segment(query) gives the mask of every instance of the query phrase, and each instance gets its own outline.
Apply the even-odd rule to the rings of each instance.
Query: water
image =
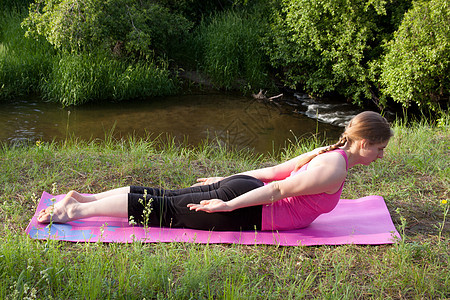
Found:
[[[103,139],[111,133],[116,138],[121,138],[129,135],[157,137],[161,135],[173,137],[177,141],[197,145],[206,139],[219,141],[240,148],[249,148],[260,153],[277,151],[291,141],[316,133],[322,138],[336,141],[343,129],[342,126],[358,111],[345,105],[334,103],[318,103],[303,95],[287,97],[275,102],[264,102],[241,96],[217,94],[193,95],[159,98],[143,101],[112,103],[90,104],[77,107],[62,107],[58,104],[42,102],[35,98],[24,99],[11,104],[5,103],[0,105],[0,142],[16,143],[40,140],[45,141],[62,140],[70,135],[82,139],[89,140],[98,138]]]

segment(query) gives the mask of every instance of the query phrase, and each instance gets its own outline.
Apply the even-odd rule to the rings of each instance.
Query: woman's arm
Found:
[[[188,204],[191,210],[211,212],[230,211],[240,208],[251,206],[267,204],[272,203],[284,198],[295,196],[315,194],[326,192],[332,193],[339,189],[347,174],[345,160],[340,154],[334,153],[327,154],[316,157],[313,164],[309,165],[307,171],[299,173],[293,176],[280,181],[276,181],[264,186],[248,192],[227,202],[218,199],[206,200],[200,202],[200,204]]]
[[[319,151],[326,147],[321,147],[309,152],[300,155],[292,159],[277,165],[269,167],[248,171],[237,174],[235,175],[246,175],[251,176],[264,182],[270,182],[287,178],[295,168],[299,160],[305,156]],[[226,177],[211,177],[209,178],[201,178],[197,179],[197,183],[193,185],[204,185],[213,183],[220,180],[224,179]]]
[[[247,175],[251,176],[260,180],[264,182],[270,182],[278,180],[282,180],[288,177],[298,164],[299,160],[307,156],[318,152],[323,149],[327,147],[321,147],[315,149],[311,151],[300,155],[294,158],[280,164],[270,167],[249,171],[241,173],[239,174]]]

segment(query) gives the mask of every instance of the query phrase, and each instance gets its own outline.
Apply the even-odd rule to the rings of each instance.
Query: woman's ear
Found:
[[[360,149],[366,149],[366,148],[369,144],[368,140],[364,139],[361,139],[359,142],[358,140]]]

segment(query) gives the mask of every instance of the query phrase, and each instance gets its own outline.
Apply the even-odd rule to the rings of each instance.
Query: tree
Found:
[[[27,34],[31,36],[43,35],[52,45],[63,50],[79,52],[79,51],[96,49],[102,47],[116,50],[116,52],[125,51],[129,54],[136,54],[142,56],[151,56],[155,53],[165,55],[171,43],[176,43],[179,38],[192,27],[192,23],[182,16],[178,14],[171,13],[168,8],[152,2],[145,2],[134,0],[89,0],[85,1],[77,0],[38,0],[30,6],[29,15],[22,24],[27,30]]]
[[[387,45],[387,53],[384,57],[381,68],[380,82],[385,95],[406,106],[415,101],[419,106],[437,109],[440,101],[446,101],[448,106],[450,93],[450,6],[447,0],[415,1],[413,8],[406,13],[400,27],[391,41]]]
[[[285,83],[293,87],[301,87],[313,94],[321,96],[329,92],[339,93],[359,104],[365,99],[371,99],[377,103],[376,91],[373,86],[370,63],[378,59],[381,54],[379,47],[380,43],[394,31],[392,27],[397,14],[402,14],[401,10],[395,12],[395,17],[387,2],[383,0],[281,0],[279,10],[272,25],[273,34],[266,48],[271,60],[272,64],[282,70],[281,76]],[[409,0],[405,1],[399,0],[399,7],[403,7]]]

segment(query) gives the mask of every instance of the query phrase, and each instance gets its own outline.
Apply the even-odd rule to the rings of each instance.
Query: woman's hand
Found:
[[[211,177],[207,178],[199,178],[197,179],[197,183],[191,186],[193,186],[208,185],[219,181],[224,179],[224,177]]]
[[[224,212],[231,211],[231,209],[227,204],[227,202],[225,202],[219,199],[212,199],[210,200],[202,200],[199,204],[195,204],[191,203],[186,206],[190,208],[190,210],[200,211],[204,211],[209,213],[218,212]]]

